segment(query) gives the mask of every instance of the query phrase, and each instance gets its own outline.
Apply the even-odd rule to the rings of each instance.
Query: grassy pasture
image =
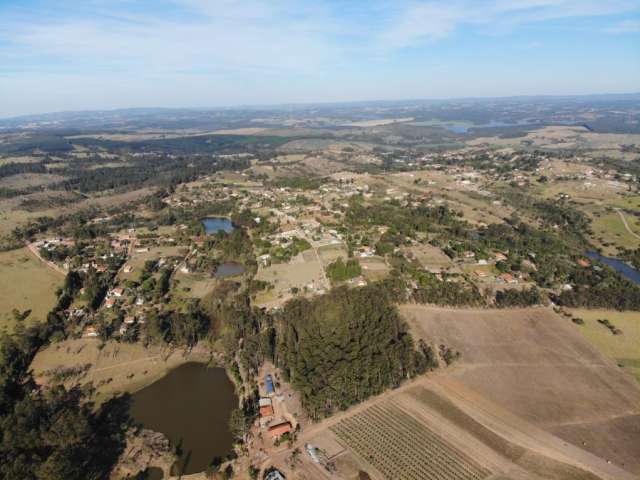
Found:
[[[612,243],[617,246],[632,249],[640,247],[640,240],[632,235],[626,228],[620,216],[617,212],[612,212],[593,218],[592,227],[596,239],[602,238],[604,242]],[[627,215],[625,217],[632,231],[636,232],[640,232],[640,228],[635,217]]]
[[[132,393],[157,380],[174,368],[187,361],[206,360],[207,358],[196,352],[186,353],[180,350],[174,351],[156,346],[145,347],[140,344],[122,343],[111,341],[101,348],[99,339],[70,339],[50,345],[38,352],[31,365],[38,382],[45,383],[51,379],[45,372],[60,367],[70,367],[90,364],[91,366],[86,375],[81,378],[71,379],[68,384],[76,383],[84,384],[90,382],[97,388],[97,401],[103,401],[115,394],[126,392]]]
[[[65,177],[59,175],[42,173],[38,174],[34,173],[26,173],[20,174],[13,175],[0,179],[0,187],[4,188],[21,189],[40,186],[47,185],[61,181],[65,179]]]
[[[362,273],[365,278],[370,281],[377,281],[383,279],[387,275],[390,270],[389,266],[385,262],[381,257],[370,257],[366,258],[359,258],[358,260],[362,268]]]
[[[0,300],[0,328],[7,328],[10,332],[16,326],[12,313],[13,308],[23,311],[31,308],[32,312],[26,320],[27,324],[39,320],[45,320],[47,314],[55,304],[57,300],[55,292],[58,287],[62,285],[64,279],[62,275],[54,271],[36,258],[26,249],[27,248],[0,253]]]
[[[349,254],[343,244],[336,244],[334,245],[330,245],[322,246],[317,249],[318,254],[324,266],[328,265],[336,260],[340,257],[346,261]]]
[[[634,375],[640,383],[640,312],[621,312],[613,310],[595,310],[577,309],[570,312],[575,316],[584,320],[584,325],[578,326],[577,330],[593,345],[606,356],[610,358]],[[622,330],[622,334],[613,335],[609,329],[597,322],[598,319],[607,319],[617,328]]]
[[[174,276],[174,280],[179,281],[179,284],[177,290],[180,296],[187,298],[201,298],[214,289],[217,282],[217,280],[209,275],[198,273],[190,273],[186,274],[178,271]],[[189,291],[185,291],[185,289],[189,289]]]
[[[257,280],[267,281],[272,284],[275,288],[259,293],[256,298],[256,305],[262,305],[284,302],[291,296],[290,289],[295,287],[302,291],[307,284],[312,284],[319,288],[324,287],[324,280],[322,267],[315,257],[312,258],[305,253],[295,257],[290,263],[277,264],[273,264],[268,267],[260,267],[256,276]]]

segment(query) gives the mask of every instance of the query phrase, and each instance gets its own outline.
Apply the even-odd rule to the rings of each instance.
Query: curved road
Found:
[[[617,208],[615,208],[616,211],[619,215],[628,233],[635,237],[636,239],[640,240],[640,235],[639,235],[634,232],[633,232],[628,223],[625,216],[621,209]]]

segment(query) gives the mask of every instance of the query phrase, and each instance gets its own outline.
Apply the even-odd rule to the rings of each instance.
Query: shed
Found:
[[[271,435],[275,438],[279,437],[283,435],[292,431],[292,425],[288,422],[284,422],[270,426],[268,430]]]
[[[268,405],[260,407],[259,412],[261,417],[271,417],[274,415],[274,411],[272,406],[271,405]]]
[[[275,390],[272,377],[270,374],[267,374],[265,378],[265,382],[266,390],[267,394],[272,394],[276,391]]]

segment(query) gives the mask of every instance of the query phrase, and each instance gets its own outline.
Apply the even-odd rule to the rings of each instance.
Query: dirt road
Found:
[[[41,255],[34,243],[28,243],[27,246],[28,250],[42,262],[46,264],[50,268],[55,271],[65,276],[67,275],[67,271],[61,267],[60,267],[53,262],[45,260]]]
[[[616,210],[620,217],[628,233],[637,239],[640,240],[640,235],[639,235],[634,232],[633,232],[628,223],[625,216],[621,209],[617,208],[614,210]]]

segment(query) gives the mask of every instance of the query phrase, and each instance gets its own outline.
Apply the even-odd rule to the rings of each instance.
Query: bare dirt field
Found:
[[[558,480],[634,479],[634,475],[579,447],[569,444],[562,439],[516,416],[465,385],[455,377],[455,368],[429,374],[304,429],[298,439],[298,447],[308,443],[319,449],[323,457],[335,466],[335,470],[329,473],[303,453],[301,461],[294,471],[286,470],[287,478],[302,479],[329,478],[356,480],[362,470],[375,480],[433,480],[448,479],[527,480],[553,479]],[[286,461],[288,451],[272,456],[273,462],[280,467]]]
[[[417,337],[454,348],[461,353],[453,377],[467,388],[526,421],[596,454],[636,474],[640,473],[640,387],[631,375],[603,356],[578,333],[576,325],[543,308],[512,310],[457,310],[408,305],[400,309]],[[589,442],[595,437],[600,438],[598,443]]]

